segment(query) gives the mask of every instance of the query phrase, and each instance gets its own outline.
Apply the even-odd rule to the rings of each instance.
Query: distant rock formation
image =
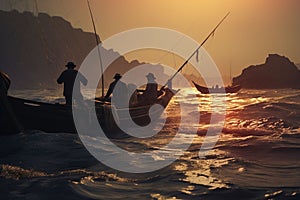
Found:
[[[243,70],[241,75],[237,77],[233,78],[233,85],[241,85],[242,88],[255,89],[292,88],[300,88],[300,72],[296,65],[292,62],[286,57],[275,54],[269,54],[269,55],[264,64],[250,66]]]
[[[72,60],[78,64],[82,62],[87,53],[95,47],[95,36],[91,33],[86,33],[79,29],[73,29],[71,24],[59,17],[51,17],[46,14],[40,14],[36,18],[32,13],[28,12],[20,13],[16,11],[8,12],[0,11],[0,24],[1,28],[0,37],[1,44],[0,49],[0,69],[8,74],[12,80],[12,86],[15,88],[42,88],[53,87],[57,77],[64,68],[65,62]]]
[[[10,75],[12,83],[12,88],[19,89],[35,89],[56,88],[61,86],[56,84],[56,80],[59,75],[65,68],[65,64],[69,61],[73,61],[79,66],[90,52],[96,45],[94,33],[85,32],[80,29],[73,28],[72,25],[61,17],[52,17],[46,14],[42,13],[36,16],[29,12],[20,13],[17,11],[6,12],[0,10],[0,25],[1,29],[0,34],[0,70]],[[113,74],[117,72],[122,74],[130,69],[143,63],[136,61],[129,62],[122,56],[112,50],[100,49],[106,54],[115,55],[119,58],[113,62],[105,73],[106,78],[105,82],[106,86],[112,81]]]

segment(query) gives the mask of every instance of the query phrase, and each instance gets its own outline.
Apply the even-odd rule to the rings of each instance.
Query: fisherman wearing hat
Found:
[[[126,84],[120,80],[123,77],[118,73],[116,73],[113,78],[115,79],[110,85],[108,90],[104,98],[106,101],[110,101],[110,96],[113,95],[114,97],[114,102],[113,102],[116,106],[118,108],[123,108],[128,107],[129,103],[128,94],[128,88]]]
[[[148,81],[146,87],[145,91],[144,92],[140,97],[141,102],[143,102],[145,104],[151,104],[155,103],[157,99],[157,98],[163,93],[158,91],[158,85],[156,81],[155,80],[156,78],[153,73],[148,73],[150,74],[146,75]]]
[[[57,80],[57,83],[60,84],[64,83],[64,90],[63,94],[65,97],[67,106],[68,105],[72,105],[72,96],[74,92],[74,97],[73,97],[77,103],[83,101],[83,97],[80,90],[80,83],[81,83],[86,86],[88,81],[81,73],[74,69],[76,66],[73,62],[69,62],[65,65],[67,68],[68,69],[64,71]],[[78,81],[75,82],[77,75],[78,77]]]

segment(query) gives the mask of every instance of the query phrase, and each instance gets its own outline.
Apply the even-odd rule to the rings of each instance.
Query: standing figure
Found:
[[[106,95],[105,95],[104,99],[108,101],[110,100],[110,96],[113,95],[113,98],[114,102],[113,102],[117,108],[125,108],[129,106],[128,89],[127,85],[123,82],[120,79],[123,77],[118,73],[117,72],[113,78],[115,79],[110,85]]]
[[[59,77],[57,80],[57,83],[60,84],[64,83],[64,89],[63,94],[65,97],[67,106],[68,105],[72,105],[72,95],[74,94],[73,98],[77,103],[81,103],[83,101],[83,97],[80,90],[80,83],[81,83],[86,86],[88,81],[81,73],[74,69],[77,66],[72,62],[68,62],[66,66],[67,68]],[[77,76],[78,76],[77,81],[75,81]]]

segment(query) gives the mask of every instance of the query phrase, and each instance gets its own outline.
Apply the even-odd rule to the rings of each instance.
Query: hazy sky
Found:
[[[231,63],[234,76],[239,74],[243,68],[251,64],[262,64],[269,53],[276,53],[287,56],[295,63],[300,63],[300,45],[299,41],[300,33],[300,0],[90,0],[91,5],[96,19],[96,24],[100,35],[103,40],[114,34],[130,29],[151,26],[169,28],[179,31],[191,37],[200,43],[224,15],[231,10],[231,15],[216,33],[213,39],[209,41],[205,47],[217,64],[223,74],[228,73],[228,68]],[[73,27],[78,27],[88,31],[92,31],[92,27],[86,1],[84,0],[2,0],[0,4],[1,9],[5,10],[13,8],[21,10],[35,10],[35,2],[37,2],[39,12],[45,12],[51,15],[56,15],[61,16],[72,23]],[[143,56],[140,55],[139,59],[143,62]]]

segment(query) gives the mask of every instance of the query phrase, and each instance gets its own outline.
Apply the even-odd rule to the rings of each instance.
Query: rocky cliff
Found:
[[[96,45],[94,33],[85,32],[80,29],[73,28],[72,25],[61,17],[52,17],[46,14],[40,14],[36,16],[29,12],[20,13],[16,11],[8,12],[0,11],[0,25],[1,29],[0,34],[0,70],[8,74],[12,81],[12,87],[20,89],[33,89],[56,88],[61,86],[57,85],[56,80],[59,75],[65,68],[65,64],[69,61],[73,61],[79,66],[88,54]],[[117,53],[112,50],[101,49],[107,54],[118,54],[119,58],[110,66],[106,73],[106,87],[112,80],[114,72],[124,73],[133,67],[142,64],[137,61],[129,62]]]
[[[253,65],[248,67],[243,70],[241,75],[233,79],[233,85],[240,85],[244,88],[255,89],[261,89],[284,88],[300,88],[300,72],[296,65],[292,62],[286,57],[275,54],[270,54],[267,58],[264,64],[257,65]]]

